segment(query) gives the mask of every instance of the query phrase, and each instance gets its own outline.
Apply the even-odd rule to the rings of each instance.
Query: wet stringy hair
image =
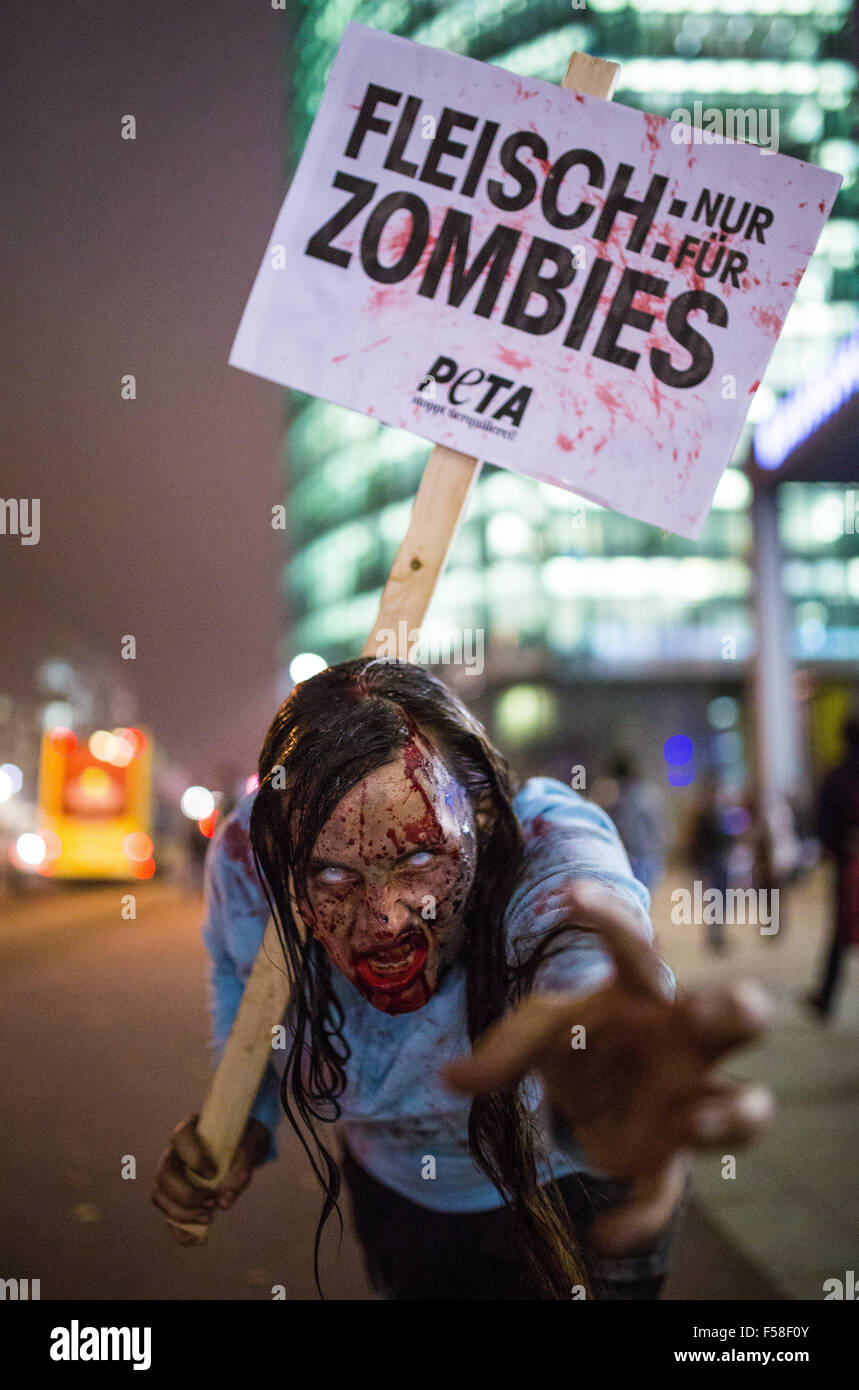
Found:
[[[523,842],[512,804],[512,790],[508,766],[481,726],[442,682],[418,665],[364,657],[329,668],[294,688],[270,726],[259,760],[259,789],[252,811],[250,833],[256,864],[276,923],[290,982],[294,1031],[281,1086],[281,1102],[325,1194],[314,1246],[314,1272],[320,1296],[319,1255],[323,1226],[335,1210],[341,1227],[339,1166],[315,1126],[338,1119],[350,1052],[342,1033],[344,1014],[332,987],[330,959],[294,911],[288,884],[291,869],[296,903],[306,902],[307,869],[318,835],[343,797],[371,773],[394,762],[414,733],[426,735],[476,807],[492,809],[476,826],[477,859],[474,883],[465,907],[467,1031],[472,1044],[526,992],[555,932],[550,933],[526,960],[510,963],[503,917],[522,863]],[[539,1144],[533,1118],[523,1102],[521,1082],[473,1099],[468,1122],[469,1149],[475,1163],[492,1182],[514,1216],[523,1259],[538,1298],[569,1298],[572,1284],[588,1285],[558,1193],[537,1183],[535,1150]]]

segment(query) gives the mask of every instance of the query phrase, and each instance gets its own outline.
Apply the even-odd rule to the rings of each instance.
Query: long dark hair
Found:
[[[308,933],[294,907],[306,900],[307,868],[317,837],[343,796],[372,772],[391,763],[415,732],[427,735],[476,808],[489,807],[477,820],[477,859],[474,883],[465,909],[467,1030],[472,1044],[521,997],[537,966],[534,955],[517,966],[510,964],[503,917],[522,863],[523,842],[512,804],[512,787],[507,764],[477,721],[439,679],[415,664],[364,657],[329,668],[294,688],[270,726],[259,760],[260,787],[252,811],[250,831],[255,860],[277,925],[291,987],[294,1031],[281,1086],[283,1108],[303,1146],[325,1195],[314,1246],[314,1273],[319,1287],[319,1250],[323,1224],[338,1206],[341,1170],[318,1134],[314,1123],[338,1119],[350,1050],[342,1034],[343,1012],[331,985],[331,964],[323,948]],[[535,1125],[517,1084],[472,1100],[468,1128],[470,1153],[514,1214],[521,1252],[538,1298],[569,1298],[572,1284],[587,1284],[557,1193],[537,1184]],[[295,903],[289,893],[291,871]]]

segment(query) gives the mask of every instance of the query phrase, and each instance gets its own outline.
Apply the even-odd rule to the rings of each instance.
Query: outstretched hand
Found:
[[[611,955],[616,976],[604,986],[583,996],[560,992],[535,992],[484,1035],[470,1056],[446,1065],[441,1076],[456,1091],[482,1095],[534,1071],[542,1078],[546,1096],[563,1116],[588,1159],[605,1174],[634,1180],[630,1199],[599,1222],[593,1234],[604,1249],[618,1252],[651,1240],[662,1228],[683,1193],[689,1152],[747,1143],[771,1120],[774,1102],[763,1087],[734,1084],[715,1074],[716,1063],[729,1051],[758,1037],[770,1016],[766,996],[749,980],[730,987],[704,987],[674,999],[667,994],[661,963],[643,932],[641,920],[606,887],[574,880],[557,896],[572,924],[596,931]]]

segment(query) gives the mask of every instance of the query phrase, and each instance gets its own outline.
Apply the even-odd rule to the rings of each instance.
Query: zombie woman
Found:
[[[712,1073],[723,1053],[759,1034],[766,1008],[751,987],[699,990],[675,1000],[671,975],[653,950],[647,891],[636,881],[611,820],[576,792],[549,778],[530,779],[514,796],[505,762],[476,720],[441,682],[417,665],[364,658],[330,668],[293,689],[269,730],[259,761],[259,790],[238,804],[213,841],[207,864],[206,946],[212,958],[215,1045],[226,1039],[270,911],[275,915],[292,989],[282,1074],[267,1070],[235,1163],[216,1194],[203,1195],[185,1176],[185,1166],[205,1175],[208,1163],[191,1118],[178,1127],[161,1162],[153,1199],[171,1222],[208,1221],[246,1186],[255,1166],[275,1156],[274,1135],[282,1106],[306,1150],[324,1194],[316,1242],[317,1280],[320,1232],[346,1184],[372,1287],[382,1297],[397,1299],[655,1299],[664,1279],[682,1202],[689,1152],[750,1139],[767,1120],[771,1101],[759,1088],[732,1086]]]

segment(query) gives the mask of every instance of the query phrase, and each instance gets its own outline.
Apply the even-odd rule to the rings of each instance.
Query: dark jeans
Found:
[[[517,1255],[513,1216],[505,1206],[482,1212],[446,1213],[417,1205],[381,1183],[365,1171],[344,1146],[342,1172],[351,1197],[357,1234],[363,1247],[368,1277],[377,1295],[394,1300],[524,1300],[540,1298]],[[680,1215],[679,1208],[653,1248],[639,1254],[613,1259],[596,1253],[588,1243],[588,1230],[596,1215],[624,1198],[628,1183],[573,1174],[557,1182],[569,1219],[570,1231],[584,1259],[590,1286],[590,1298],[620,1300],[657,1299],[664,1279]]]

